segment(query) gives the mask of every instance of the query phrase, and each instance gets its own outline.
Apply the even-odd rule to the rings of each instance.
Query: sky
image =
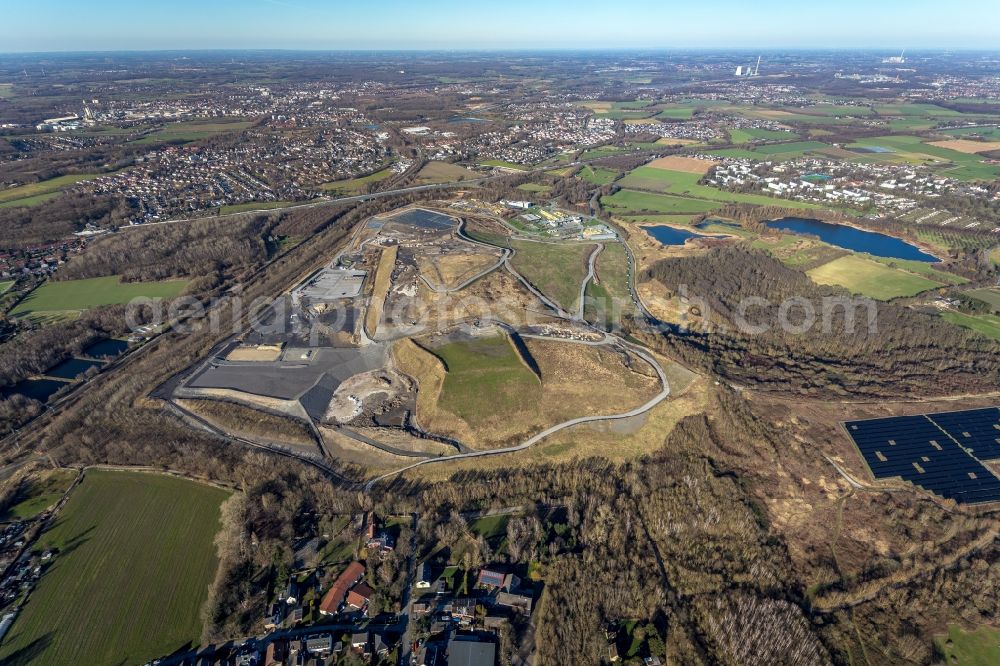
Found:
[[[1000,49],[1000,2],[996,0],[795,0],[495,0],[161,0],[0,0],[0,52],[198,49],[312,49],[330,50],[437,49],[463,50],[476,49],[727,48],[870,48],[874,49],[967,48]]]

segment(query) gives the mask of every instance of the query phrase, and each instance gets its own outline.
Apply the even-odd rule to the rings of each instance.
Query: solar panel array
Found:
[[[863,455],[876,478],[899,477],[938,495],[962,503],[979,503],[1000,501],[1000,478],[979,461],[1000,458],[1000,408],[991,408],[925,415],[895,417],[846,422],[845,427]]]
[[[991,408],[934,414],[928,415],[936,424],[946,431],[962,446],[968,449],[980,460],[993,460],[1000,459],[1000,407],[989,407]]]

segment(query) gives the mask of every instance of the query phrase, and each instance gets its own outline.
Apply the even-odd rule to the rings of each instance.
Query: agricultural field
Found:
[[[968,127],[964,128],[958,128],[941,130],[940,133],[943,134],[965,138],[978,138],[987,141],[1000,141],[1000,127]]]
[[[889,121],[888,126],[891,131],[896,132],[903,132],[924,131],[932,129],[937,123],[937,121],[918,117],[909,117],[905,118],[895,118]]]
[[[815,205],[791,200],[780,200],[763,195],[733,193],[720,190],[710,186],[699,184],[700,174],[656,168],[646,165],[633,170],[621,181],[622,187],[640,190],[647,190],[664,194],[688,196],[723,203],[745,203],[763,205],[779,205],[789,208],[815,208]],[[663,210],[658,212],[703,212],[720,207],[714,204],[712,207],[690,210]],[[614,196],[603,201],[614,200]]]
[[[943,284],[903,270],[890,267],[886,265],[858,255],[847,255],[808,271],[808,275],[818,284],[842,286],[852,292],[880,300],[888,300],[899,297],[912,296],[931,289],[943,286]]]
[[[985,153],[1000,150],[1000,141],[979,141],[968,139],[952,139],[950,140],[928,142],[928,145],[969,154]]]
[[[934,118],[940,117],[951,118],[962,116],[963,114],[959,112],[932,104],[920,103],[908,104],[881,104],[875,105],[875,110],[879,115],[886,116],[902,116],[906,117],[919,116]]]
[[[656,117],[669,120],[688,120],[692,118],[695,109],[691,107],[667,107],[660,110]]]
[[[977,332],[994,339],[1000,341],[1000,316],[994,315],[969,315],[953,311],[946,311],[941,314],[942,318],[952,323]]]
[[[773,143],[765,144],[749,149],[724,149],[712,150],[710,154],[725,157],[754,159],[761,160],[783,160],[799,158],[811,153],[833,150],[832,146],[818,141],[797,141],[786,143]]]
[[[985,164],[982,157],[928,144],[920,137],[908,135],[892,135],[879,137],[864,138],[846,147],[856,149],[875,149],[883,152],[868,153],[867,155],[890,160],[929,165],[943,164],[942,174],[961,180],[989,180],[1000,176],[1000,165]]]
[[[100,174],[71,174],[57,177],[47,180],[6,189],[0,190],[0,204],[8,204],[12,206],[22,206],[35,205],[46,200],[39,197],[47,195],[51,198],[60,191],[82,181],[91,180],[100,176]]]
[[[15,283],[13,280],[7,280],[3,281],[0,281],[0,294],[6,293]]]
[[[14,97],[13,84],[11,83],[0,83],[0,99],[8,99]]]
[[[578,305],[579,295],[582,282],[587,273],[587,261],[594,248],[594,244],[560,244],[511,240],[510,245],[516,252],[510,260],[511,265],[539,290],[568,311],[575,312]]]
[[[431,161],[424,167],[420,171],[417,175],[415,183],[419,185],[424,184],[433,184],[476,179],[478,175],[458,165],[439,161]]]
[[[749,143],[757,141],[787,141],[799,138],[792,131],[749,128],[750,129],[733,129],[729,130],[730,140],[732,144],[740,144]]]
[[[601,197],[601,203],[614,214],[631,212],[638,213],[647,212],[669,214],[695,214],[713,211],[721,207],[723,203],[679,196],[667,195],[623,189],[610,196]]]
[[[686,173],[697,174],[703,176],[715,166],[717,162],[710,160],[679,156],[670,156],[656,159],[648,163],[646,167],[668,171],[674,171]]]
[[[252,123],[248,121],[215,122],[195,121],[183,121],[166,125],[139,139],[134,143],[141,144],[147,144],[160,142],[175,143],[190,143],[205,139],[225,133],[242,131],[250,127]]]
[[[551,192],[552,186],[538,183],[527,183],[519,186],[517,189],[527,192],[536,194],[541,193],[546,193]]]
[[[141,297],[154,298],[172,298],[178,296],[190,281],[183,279],[166,280],[157,282],[139,282],[129,283],[121,282],[118,276],[103,277],[65,281],[47,281],[29,294],[11,311],[11,316],[36,318],[55,314],[60,317],[73,318],[83,311],[92,308],[107,305],[128,303],[132,299]]]
[[[961,666],[994,666],[1000,662],[1000,629],[984,626],[979,627],[971,631],[964,630],[955,625],[950,625],[946,636],[939,637],[936,641],[939,649],[944,656],[946,664],[957,664]]]
[[[57,469],[44,471],[30,477],[14,497],[11,506],[6,509],[0,517],[0,521],[27,520],[35,517],[56,503],[69,488],[77,475],[77,470]]]
[[[0,650],[0,661],[6,664],[112,664],[139,663],[199,643],[202,630],[201,610],[218,563],[213,538],[220,527],[220,506],[230,493],[220,489],[164,475],[142,473],[90,470],[62,509],[54,527],[40,537],[35,549],[54,551],[54,558],[11,628]]]
[[[391,168],[386,168],[371,174],[352,179],[328,182],[321,185],[320,189],[334,196],[350,196],[364,193],[365,186],[371,183],[378,183],[392,176],[393,172]]]

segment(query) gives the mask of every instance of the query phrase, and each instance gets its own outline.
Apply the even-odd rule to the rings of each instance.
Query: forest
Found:
[[[640,280],[657,280],[675,298],[686,292],[691,300],[687,327],[662,326],[654,333],[642,322],[632,320],[633,336],[690,364],[742,385],[768,390],[815,395],[881,398],[892,395],[930,396],[993,390],[1000,384],[1000,349],[996,342],[945,322],[937,317],[891,303],[859,302],[857,307],[829,307],[826,325],[821,318],[824,297],[852,300],[843,289],[816,285],[805,274],[787,267],[766,253],[737,246],[713,249],[704,255],[661,260],[645,271]],[[783,302],[804,298],[817,314],[817,323],[804,332],[796,327],[806,322],[804,308],[786,308],[785,315],[792,328],[780,326]],[[748,299],[765,299],[744,311],[740,304],[755,303]],[[874,325],[868,326],[868,315],[875,312]],[[749,326],[741,326],[741,313]],[[701,298],[703,307],[693,301]]]

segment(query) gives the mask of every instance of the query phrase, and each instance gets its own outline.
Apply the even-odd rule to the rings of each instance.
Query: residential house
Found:
[[[485,567],[479,571],[477,579],[477,585],[488,588],[498,589],[504,589],[509,592],[512,589],[517,588],[520,584],[520,579],[516,576],[512,574],[504,572],[496,568]]]
[[[283,639],[278,639],[268,644],[264,655],[263,666],[279,666],[283,664],[288,655],[288,641]]]
[[[358,610],[362,610],[366,609],[371,597],[375,593],[369,586],[362,582],[349,591],[346,598],[346,602],[347,606]]]
[[[430,566],[425,562],[421,562],[418,566],[416,572],[416,588],[421,589],[428,589],[431,587],[430,572]]]
[[[350,589],[365,576],[365,567],[358,562],[352,562],[336,580],[321,600],[320,613],[324,615],[334,615],[339,611],[345,600]]]
[[[333,647],[333,640],[331,634],[315,634],[308,636],[305,640],[305,651],[313,655],[322,655],[331,654]]]
[[[494,666],[496,654],[495,645],[491,643],[474,640],[462,640],[455,638],[448,643],[447,652],[447,666]]]
[[[361,654],[366,657],[371,656],[370,644],[371,646],[370,636],[368,632],[359,632],[352,634],[351,643],[352,649],[356,652]]]
[[[496,601],[497,605],[510,608],[525,615],[531,615],[532,607],[533,602],[532,597],[520,594],[506,592],[500,591],[496,596]]]

